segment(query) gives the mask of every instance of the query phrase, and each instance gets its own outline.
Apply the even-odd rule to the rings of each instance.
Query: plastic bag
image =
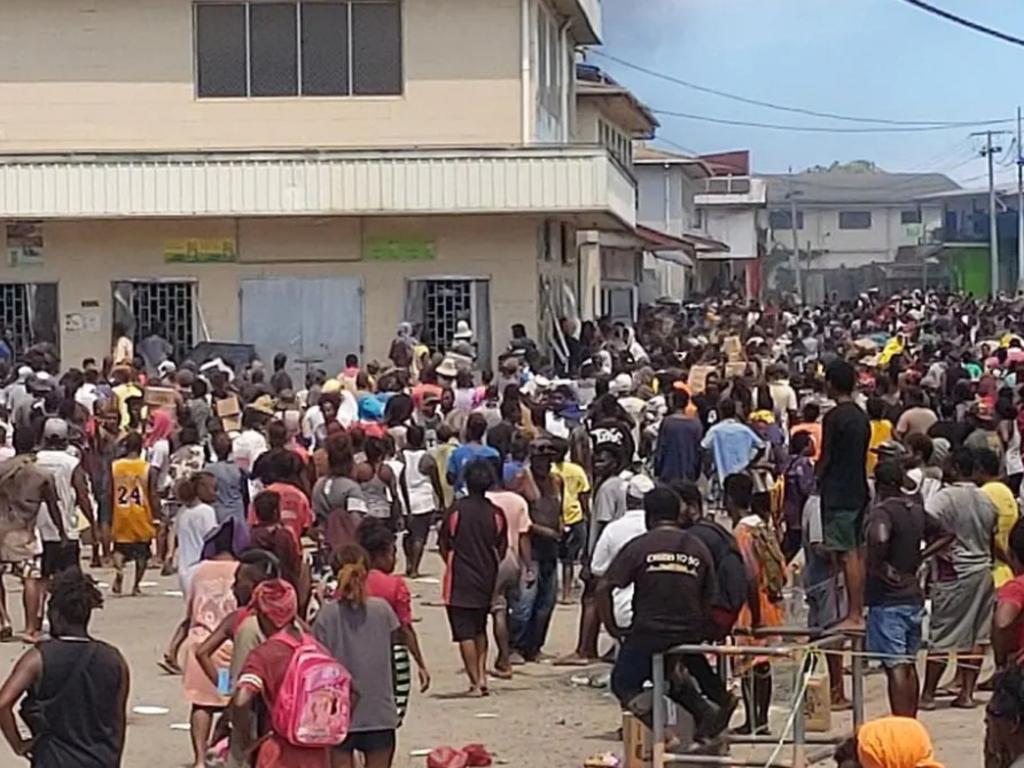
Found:
[[[467,757],[467,766],[474,768],[484,768],[492,765],[493,760],[491,755],[484,745],[475,743],[464,746],[461,751],[465,753]]]
[[[463,751],[446,746],[435,748],[428,756],[427,759],[427,768],[466,768],[469,766],[468,755]]]

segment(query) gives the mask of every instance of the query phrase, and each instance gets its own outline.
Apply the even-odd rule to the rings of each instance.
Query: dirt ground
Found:
[[[455,647],[449,641],[438,584],[421,582],[411,585],[419,635],[434,679],[430,693],[414,696],[405,724],[399,733],[396,768],[423,768],[426,759],[410,754],[444,744],[459,746],[478,741],[492,751],[499,765],[571,768],[582,765],[587,756],[607,751],[621,751],[614,734],[621,723],[619,709],[607,689],[573,685],[570,678],[587,673],[597,675],[610,669],[600,665],[589,670],[567,669],[539,663],[518,669],[513,681],[492,681],[492,697],[480,701],[453,698],[466,686]],[[184,615],[181,597],[163,594],[179,589],[175,579],[152,576],[142,598],[111,598],[93,620],[94,635],[118,646],[128,659],[132,674],[130,706],[153,705],[169,708],[165,716],[130,715],[125,767],[172,768],[190,765],[189,733],[171,726],[188,723],[188,709],[181,695],[181,678],[165,676],[155,665],[175,624]],[[964,712],[945,708],[920,716],[935,740],[939,759],[948,766],[967,768],[982,765],[983,710]],[[573,648],[578,608],[558,606],[546,651],[559,655]],[[883,676],[868,677],[868,718],[886,714]],[[18,644],[0,645],[0,664],[6,673],[22,650]],[[0,768],[23,765],[4,745],[0,745]],[[847,713],[834,718],[834,733],[841,733],[850,728],[851,716]],[[21,627],[20,593],[13,597],[16,626]],[[428,556],[427,570],[439,576],[440,561]],[[781,706],[773,715],[773,722],[784,723],[786,713]],[[96,577],[109,585],[113,573],[99,570]]]

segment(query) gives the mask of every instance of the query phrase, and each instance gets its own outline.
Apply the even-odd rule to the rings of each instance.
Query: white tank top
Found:
[[[408,449],[403,452],[405,463],[404,473],[405,483],[409,498],[409,514],[418,515],[433,512],[437,507],[434,490],[429,476],[420,471],[419,465],[422,458],[427,454],[427,450],[418,450]]]
[[[1024,472],[1024,459],[1022,459],[1021,444],[1021,435],[1016,420],[1011,421],[1012,429],[1011,436],[1005,452],[1006,475],[1010,476]]]

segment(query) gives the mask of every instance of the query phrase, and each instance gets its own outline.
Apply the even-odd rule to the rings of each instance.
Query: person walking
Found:
[[[121,594],[123,590],[124,568],[126,561],[135,562],[135,578],[131,594],[135,596],[141,594],[141,585],[151,553],[151,543],[156,535],[157,512],[160,502],[157,487],[157,473],[142,456],[143,446],[142,436],[137,433],[129,433],[123,441],[124,457],[113,462],[111,466],[111,485],[113,497],[113,518],[112,533],[114,544],[114,565],[116,574],[112,589],[113,594]]]
[[[507,521],[502,510],[486,498],[486,492],[495,485],[495,471],[490,461],[478,458],[460,468],[468,495],[457,500],[442,522],[439,531],[440,553],[446,564],[443,586],[443,594],[453,640],[458,644],[470,686],[468,693],[470,697],[485,696],[489,693],[486,667],[488,656],[487,621],[496,587],[499,565],[505,555],[508,546]]]
[[[23,654],[0,689],[0,730],[16,755],[31,758],[32,768],[116,768],[121,765],[127,725],[127,705],[129,690],[129,669],[122,654],[114,647],[90,636],[89,625],[93,611],[103,606],[103,597],[93,579],[74,566],[57,573],[52,580],[48,612],[51,637]],[[14,708],[20,701],[23,720],[32,735],[27,739],[22,736],[15,719]]]

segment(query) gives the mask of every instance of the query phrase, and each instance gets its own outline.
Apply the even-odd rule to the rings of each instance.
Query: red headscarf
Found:
[[[169,411],[158,409],[151,412],[149,416],[149,425],[144,440],[144,447],[149,448],[162,439],[169,439],[174,429],[174,421]]]
[[[266,619],[276,631],[288,626],[297,618],[297,596],[295,590],[290,583],[281,579],[273,579],[259,583],[254,590],[249,607],[255,609],[256,613]]]

